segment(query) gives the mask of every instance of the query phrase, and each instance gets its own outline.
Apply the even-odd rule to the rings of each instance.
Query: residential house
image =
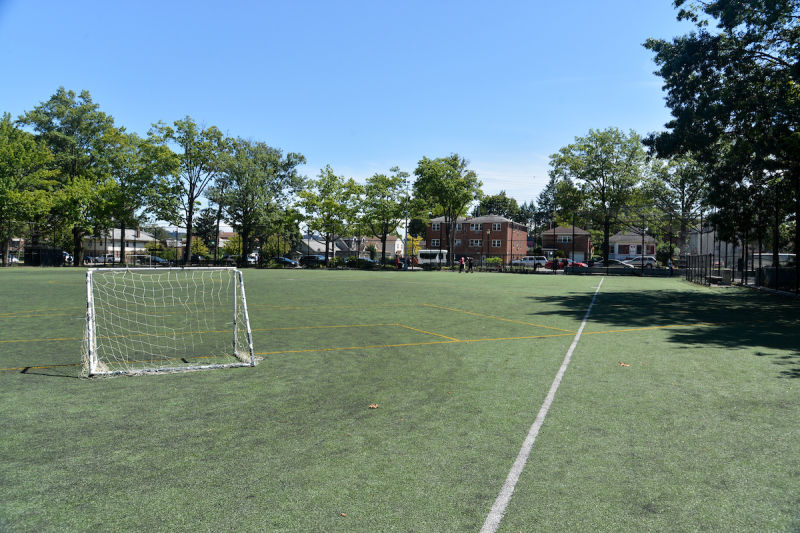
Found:
[[[583,229],[571,225],[569,226],[558,226],[548,229],[542,231],[542,248],[548,257],[553,257],[557,251],[563,252],[564,256],[570,258],[574,261],[581,262],[588,260],[592,254],[591,236],[589,232]]]
[[[403,239],[394,235],[388,235],[386,241],[386,259],[390,258],[393,260],[397,257],[404,257],[404,243]],[[362,251],[366,249],[370,245],[374,246],[377,251],[377,257],[381,258],[382,248],[383,245],[380,238],[370,237],[363,239]]]
[[[467,218],[459,217],[455,222],[454,247],[452,251],[456,258],[465,257],[471,257],[478,260],[488,257],[500,257],[504,264],[508,264],[513,260],[527,255],[527,227],[501,216],[493,215],[487,215],[477,217]],[[431,249],[447,249],[447,241],[444,216],[431,219],[428,225],[425,236],[426,248]]]
[[[609,259],[626,260],[640,255],[651,256],[655,256],[657,242],[655,238],[649,235],[645,234],[639,229],[634,228],[628,231],[620,231],[609,238]]]
[[[150,253],[146,250],[146,244],[157,241],[152,235],[137,228],[133,229],[126,229],[124,239],[121,239],[121,230],[118,228],[104,231],[97,234],[84,237],[83,242],[84,254],[90,256],[100,256],[106,254],[113,254],[115,262],[121,261],[123,256],[134,255],[145,255]]]

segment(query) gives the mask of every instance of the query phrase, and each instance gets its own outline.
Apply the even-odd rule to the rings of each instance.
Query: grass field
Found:
[[[85,308],[84,270],[15,268],[0,271],[0,531],[478,531],[482,527],[591,303],[601,276],[572,276],[287,270],[244,272],[256,351],[263,359],[257,367],[162,375],[89,380],[78,377]],[[501,522],[498,531],[798,531],[800,521],[800,302],[738,289],[708,289],[676,279],[605,277],[579,342]]]

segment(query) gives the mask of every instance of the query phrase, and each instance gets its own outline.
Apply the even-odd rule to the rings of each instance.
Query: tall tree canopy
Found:
[[[94,103],[88,91],[83,91],[78,95],[61,87],[55,94],[19,118],[19,122],[32,128],[37,138],[47,146],[53,155],[53,165],[59,185],[52,198],[54,206],[51,212],[54,223],[72,228],[72,242],[76,265],[81,264],[82,254],[82,239],[93,227],[107,225],[107,199],[113,188],[109,158],[114,149],[111,140],[114,124],[113,118],[99,110],[99,105]]]
[[[444,217],[446,237],[448,245],[448,262],[452,265],[456,222],[459,216],[465,215],[470,204],[481,198],[482,194],[481,188],[482,184],[474,171],[468,169],[468,162],[457,154],[453,154],[445,158],[430,159],[426,157],[419,161],[414,173],[417,178],[414,184],[414,194],[416,198],[426,199],[431,211]]]
[[[645,152],[639,136],[632,130],[628,135],[616,128],[610,128],[603,130],[590,130],[586,137],[576,137],[575,142],[562,148],[550,157],[550,177],[556,182],[567,182],[575,184],[575,188],[579,190],[586,210],[603,230],[603,256],[607,261],[609,250],[609,239],[611,230],[615,227],[623,210],[631,204],[644,176],[645,162]]]
[[[49,192],[57,183],[52,179],[57,173],[52,167],[53,158],[51,152],[43,142],[37,142],[33,135],[18,128],[12,123],[9,113],[5,113],[0,120],[0,252],[2,256],[0,263],[5,267],[8,257],[9,240],[21,230],[24,222],[34,219],[46,213],[50,206]]]
[[[266,226],[282,224],[282,205],[288,197],[297,191],[302,181],[296,170],[297,166],[306,160],[301,154],[289,153],[285,158],[280,150],[269,146],[262,142],[254,142],[239,138],[231,141],[229,151],[220,159],[219,168],[227,185],[224,200],[228,222],[241,234],[244,255],[250,253],[253,247],[252,235],[257,231],[265,232]]]
[[[759,208],[752,199],[764,187],[792,191],[787,195],[772,193],[776,234],[784,212],[793,211],[795,220],[800,212],[800,69],[798,62],[800,55],[800,0],[712,0],[688,3],[684,0],[674,0],[679,19],[692,20],[698,26],[695,32],[670,40],[649,39],[644,45],[654,52],[673,117],[666,125],[667,131],[651,137],[648,142],[661,157],[683,154],[691,155],[706,167],[710,203],[722,209],[727,219],[742,218]],[[800,242],[800,223],[796,227],[795,243]],[[800,261],[796,278],[800,279]]]
[[[317,179],[309,182],[309,187],[299,193],[300,199],[300,207],[306,212],[309,229],[320,232],[324,237],[326,245],[325,254],[325,262],[328,266],[329,252],[332,243],[349,231],[350,227],[358,223],[362,187],[351,178],[347,179],[334,173],[330,166],[326,166],[319,174]]]
[[[504,190],[495,195],[486,195],[481,198],[479,203],[473,210],[473,216],[488,215],[498,215],[513,220],[518,220],[520,209],[518,203],[514,198],[508,196]]]
[[[152,126],[150,133],[151,139],[156,144],[177,148],[180,161],[178,177],[176,187],[180,191],[178,199],[180,206],[180,213],[173,213],[171,222],[181,222],[186,229],[186,245],[184,249],[184,263],[190,260],[194,213],[205,190],[213,181],[219,173],[220,159],[226,149],[225,140],[220,130],[214,126],[205,128],[199,127],[191,117],[187,116],[183,119],[176,120],[172,127],[160,121]]]
[[[406,214],[408,207],[406,193],[406,186],[409,173],[400,171],[399,167],[390,168],[391,175],[375,174],[368,179],[364,188],[363,217],[364,223],[371,235],[381,239],[382,245],[381,264],[385,264],[386,246],[386,241],[389,234],[396,232],[399,224]]]

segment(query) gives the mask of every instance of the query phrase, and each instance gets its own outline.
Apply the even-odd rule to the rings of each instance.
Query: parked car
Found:
[[[324,264],[325,260],[324,256],[320,255],[305,255],[299,260],[299,264],[304,267],[317,267]]]
[[[652,256],[637,256],[623,261],[629,264],[638,268],[642,268],[642,263],[644,263],[644,268],[654,268],[657,264],[656,258]]]
[[[550,260],[545,264],[545,268],[553,270],[565,269],[563,268],[567,267],[579,267],[588,268],[588,264],[581,262],[575,262],[568,258],[557,258],[559,259]]]
[[[289,258],[283,257],[275,257],[271,260],[281,265],[285,268],[296,268],[299,266],[298,262]]]
[[[113,254],[106,254],[99,256],[95,257],[94,263],[114,263],[115,259]]]
[[[10,264],[15,263],[19,263],[19,258],[15,255],[9,255],[8,258],[8,263]]]
[[[513,261],[512,260],[511,265],[517,267],[523,267],[536,269],[544,266],[548,263],[546,257],[542,256],[525,256],[521,258]]]
[[[594,262],[591,268],[600,269],[630,270],[636,269],[635,267],[625,262],[619,260],[609,259],[607,263],[601,259]]]

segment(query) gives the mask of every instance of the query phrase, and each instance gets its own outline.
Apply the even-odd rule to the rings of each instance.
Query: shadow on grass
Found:
[[[699,346],[705,345],[733,349],[750,348],[757,357],[771,358],[773,363],[783,367],[778,376],[786,378],[800,378],[800,301],[744,289],[723,288],[707,289],[688,286],[684,290],[664,289],[600,292],[591,313],[590,323],[625,328],[641,328],[683,325],[702,325],[702,327],[668,330],[670,341],[677,344]],[[592,293],[572,293],[559,297],[528,297],[538,302],[545,303],[553,310],[534,313],[539,316],[548,315],[570,316],[578,321],[582,320],[592,298]]]
[[[21,374],[63,378],[82,379],[80,367],[72,364],[68,365],[57,365],[47,366],[27,367],[18,372]]]

